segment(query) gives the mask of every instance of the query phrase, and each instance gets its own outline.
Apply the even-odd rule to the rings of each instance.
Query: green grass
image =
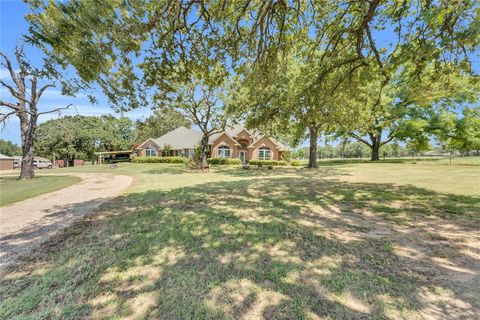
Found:
[[[413,164],[446,165],[461,166],[465,165],[470,166],[480,166],[480,156],[467,156],[437,157],[427,157],[409,157],[387,158],[382,158],[376,163],[394,163]],[[363,163],[371,163],[370,158],[335,158],[333,159],[322,159],[318,161],[318,165],[320,166],[339,165],[343,164],[343,165]],[[307,158],[299,161],[306,166],[308,162]]]
[[[17,177],[7,176],[0,176],[0,206],[4,206],[23,200],[43,194],[64,188],[80,181],[80,178],[71,176],[39,176],[32,180],[18,180]]]
[[[216,167],[205,173],[191,171],[179,165],[151,164],[121,164],[117,170],[104,166],[61,169],[57,172],[108,172],[135,176],[136,182],[126,194],[101,207],[98,214],[67,229],[35,253],[16,265],[9,267],[0,278],[0,319],[156,318],[177,319],[315,319],[401,318],[418,319],[436,310],[443,310],[439,317],[468,317],[480,311],[476,288],[464,275],[479,272],[474,267],[477,259],[472,249],[480,242],[474,234],[480,225],[480,191],[475,187],[480,175],[478,168],[465,166],[444,166],[394,163],[360,163],[325,167],[315,171],[298,168],[250,169]]]

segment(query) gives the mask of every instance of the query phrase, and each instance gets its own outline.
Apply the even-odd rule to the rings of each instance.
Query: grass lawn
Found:
[[[64,188],[80,181],[80,178],[71,176],[38,176],[32,180],[18,180],[16,176],[0,176],[0,207],[43,194]]]
[[[126,194],[101,207],[98,213],[67,229],[35,253],[4,270],[0,278],[0,319],[48,318],[53,319],[103,318],[220,319],[354,319],[378,318],[403,319],[474,318],[480,313],[480,234],[480,166],[397,163],[341,163],[328,165],[312,171],[300,168],[250,169],[219,167],[207,173],[193,172],[177,165],[155,164],[121,164],[117,170],[104,166],[58,169],[58,172],[109,172],[134,176],[136,181]]]

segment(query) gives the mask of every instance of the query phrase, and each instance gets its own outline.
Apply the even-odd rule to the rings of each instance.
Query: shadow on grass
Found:
[[[473,318],[479,311],[478,288],[471,285],[478,282],[478,262],[463,250],[461,241],[431,236],[433,228],[439,225],[452,233],[467,234],[478,230],[480,198],[437,193],[410,186],[403,187],[387,184],[348,183],[305,174],[305,176],[253,179],[225,182],[214,182],[162,192],[152,191],[120,197],[102,207],[98,214],[73,226],[43,246],[41,250],[13,266],[1,277],[0,318],[31,316],[50,318],[89,318],[116,317],[183,319],[233,318],[256,319],[294,319],[318,316],[344,319],[422,317],[425,311],[434,318]],[[441,261],[435,258],[443,253]]]

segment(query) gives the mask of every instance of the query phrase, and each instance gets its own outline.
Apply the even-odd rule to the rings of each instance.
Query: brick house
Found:
[[[214,158],[239,158],[243,163],[247,163],[251,160],[282,160],[282,153],[288,150],[286,147],[275,139],[246,129],[242,126],[228,128],[223,132],[212,135],[209,140],[209,157]],[[139,145],[136,149],[140,156],[162,156],[166,145],[170,147],[169,156],[185,156],[190,157],[194,155],[194,150],[200,143],[202,137],[202,133],[190,128],[180,127],[156,139],[150,138]]]

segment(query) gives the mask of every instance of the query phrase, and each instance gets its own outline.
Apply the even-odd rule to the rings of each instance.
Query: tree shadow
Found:
[[[69,204],[70,205],[55,206],[46,211],[48,213],[39,220],[31,223],[26,227],[14,232],[4,232],[0,233],[0,268],[4,265],[24,254],[32,251],[39,247],[59,230],[68,226],[74,221],[81,218],[94,211],[103,203],[113,200],[112,198],[103,198],[101,199],[91,200],[84,202]]]
[[[348,319],[387,318],[419,318],[429,311],[434,317],[470,318],[479,312],[478,292],[479,250],[469,236],[478,231],[480,198],[439,193],[411,186],[345,182],[307,173],[303,176],[279,177],[265,175],[260,179],[213,182],[166,191],[151,191],[119,197],[102,207],[97,214],[78,222],[47,243],[38,251],[9,268],[1,278],[0,317],[39,315],[64,318],[133,317],[179,319],[191,318],[280,319],[306,318],[315,316]]]

